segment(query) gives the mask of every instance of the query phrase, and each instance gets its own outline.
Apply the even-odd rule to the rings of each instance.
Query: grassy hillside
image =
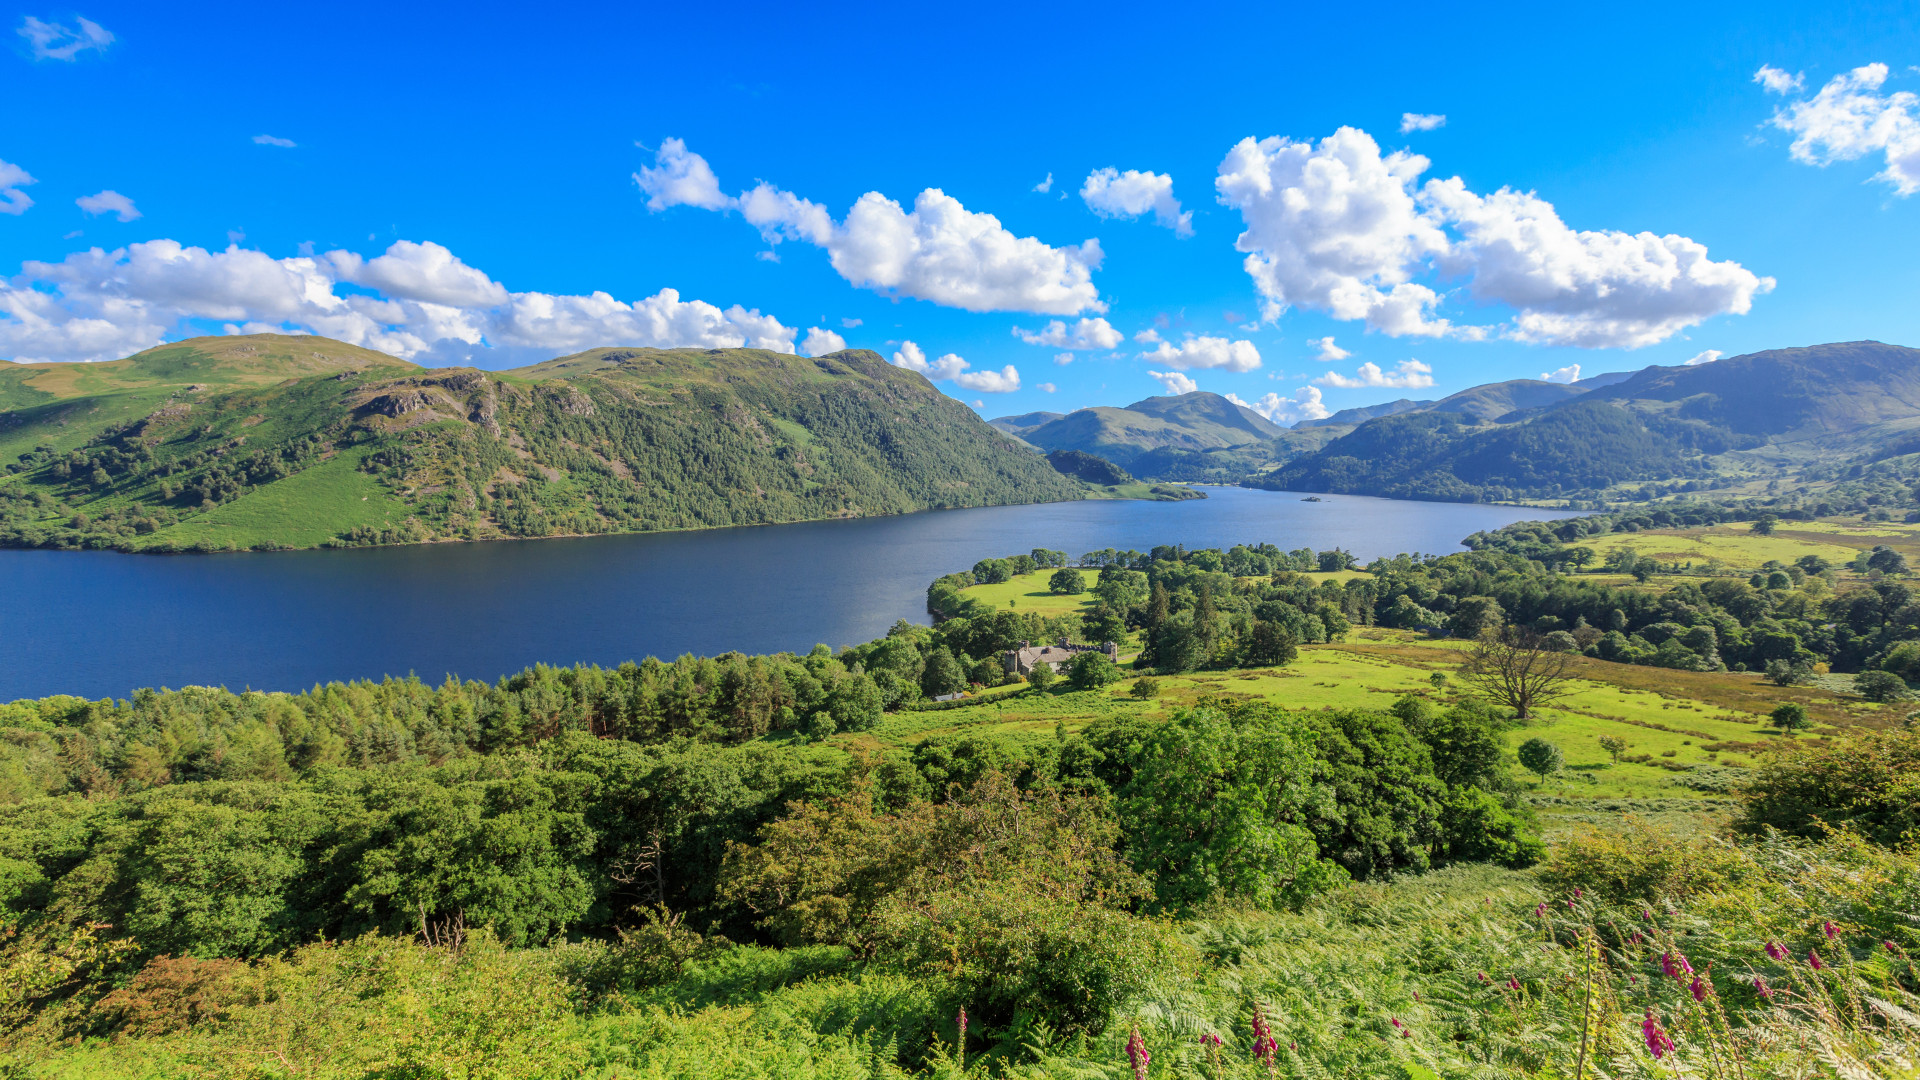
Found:
[[[1021,438],[1045,450],[1075,450],[1103,457],[1131,471],[1153,478],[1184,479],[1138,468],[1133,463],[1151,451],[1163,449],[1188,452],[1201,452],[1261,444],[1285,432],[1259,415],[1216,394],[1201,391],[1177,396],[1149,398],[1123,408],[1091,407],[1018,431]],[[1004,418],[1008,422],[1030,419],[1035,413],[1026,417]]]
[[[10,461],[0,483],[0,544],[143,550],[209,550],[543,536],[725,526],[1077,498],[1083,489],[934,389],[923,378],[856,349],[816,359],[754,350],[599,349],[512,371],[426,370],[368,351],[310,337],[197,338],[103,365],[10,365],[0,370],[0,456]]]

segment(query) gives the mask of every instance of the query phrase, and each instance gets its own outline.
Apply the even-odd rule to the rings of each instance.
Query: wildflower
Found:
[[[1412,991],[1412,999],[1416,1002],[1420,1001],[1420,994],[1416,991]]]
[[[1536,917],[1543,917],[1546,915],[1547,905],[1543,902],[1536,906]]]
[[[1397,1018],[1392,1018],[1391,1022],[1394,1028],[1404,1037],[1411,1037],[1410,1029]]]
[[[1575,901],[1572,899],[1567,899],[1565,902],[1567,908],[1571,910],[1575,907]]]
[[[1252,1026],[1254,1036],[1253,1053],[1256,1059],[1270,1070],[1274,1069],[1277,1052],[1277,1043],[1260,1007],[1256,1005]]]
[[[1507,984],[1509,989],[1515,991],[1519,991],[1521,988],[1521,984],[1516,980],[1518,978],[1510,977]]]
[[[1811,968],[1816,971],[1824,969],[1825,965],[1818,955],[1817,951],[1810,949],[1808,955],[1808,962]]]
[[[1693,975],[1693,970],[1684,956],[1678,956],[1671,952],[1662,953],[1661,962],[1664,973],[1670,977],[1680,980],[1684,975]]]
[[[1483,983],[1487,983],[1491,981],[1485,972],[1479,972],[1478,977],[1479,981]],[[1891,948],[1891,943],[1888,944]]]
[[[1890,940],[1889,940],[1883,942],[1885,949],[1890,953],[1898,954],[1899,950],[1898,946]]]
[[[1135,1080],[1146,1080],[1151,1057],[1137,1028],[1134,1028],[1126,1045],[1126,1051],[1132,1065]]]
[[[956,1017],[956,1022],[958,1034],[957,1041],[957,1046],[960,1063],[963,1069],[965,1060],[965,1043],[968,1024],[968,1019],[965,1009],[961,1006]]]
[[[1770,941],[1765,945],[1765,951],[1769,957],[1777,961],[1786,961],[1789,954],[1785,947],[1776,942]]]
[[[1576,900],[1583,896],[1583,890],[1577,887],[1573,891],[1573,895]]]
[[[1649,1050],[1657,1061],[1674,1050],[1673,1040],[1657,1021],[1650,1006],[1646,1011],[1643,1021],[1643,1035]]]
[[[1692,995],[1697,1002],[1704,1002],[1707,995],[1707,988],[1700,976],[1696,975],[1690,984],[1689,989]]]
[[[1653,921],[1654,916],[1650,909],[1643,909],[1642,915],[1644,920],[1649,922]]]
[[[1765,978],[1761,976],[1756,976],[1754,980],[1754,986],[1756,991],[1762,1000],[1770,1001],[1773,992],[1766,982]]]
[[[1823,921],[1822,930],[1827,939],[1832,940],[1836,938],[1839,934],[1839,929],[1832,921]]]
[[[1222,1039],[1218,1034],[1212,1033],[1202,1034],[1199,1041],[1203,1047],[1217,1048],[1222,1045]]]

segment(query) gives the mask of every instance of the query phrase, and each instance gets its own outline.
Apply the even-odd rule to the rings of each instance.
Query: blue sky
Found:
[[[1920,18],[1913,5],[1662,4],[1543,13],[1537,4],[1439,16],[1431,6],[840,6],[326,6],[101,4],[15,10],[1,71],[9,107],[0,149],[1,356],[24,360],[107,358],[196,332],[311,329],[435,363],[509,367],[598,344],[830,346],[838,339],[917,366],[988,415],[1121,403],[1188,386],[1234,395],[1283,421],[1402,396],[1431,397],[1496,379],[1608,371],[1860,337],[1920,346]]]

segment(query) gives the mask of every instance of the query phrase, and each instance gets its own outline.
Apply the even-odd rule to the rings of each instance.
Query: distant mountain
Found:
[[[148,549],[282,547],[643,531],[899,513],[920,509],[1075,499],[1085,490],[918,376],[861,349],[812,358],[757,350],[596,349],[508,372],[426,368],[316,337],[255,335],[192,339],[105,364],[0,365],[0,544]]]
[[[1357,425],[1371,419],[1424,409],[1432,406],[1435,401],[1400,398],[1394,401],[1377,405],[1340,410],[1323,419],[1300,421],[1293,426],[1295,430],[1325,427]]]
[[[1254,482],[1270,488],[1464,500],[1594,494],[1621,482],[1697,479],[1707,484],[1729,476],[1780,476],[1793,465],[1920,450],[1920,350],[1865,341],[1761,352],[1691,367],[1653,367],[1589,388],[1523,380],[1473,388],[1427,409],[1374,419]]]
[[[1054,420],[1061,418],[1066,414],[1040,411],[993,419],[988,421],[990,425],[1011,435],[1022,436],[1027,432]]]
[[[1285,429],[1213,392],[1196,391],[1185,395],[1148,398],[1123,408],[1095,407],[1080,410],[1021,432],[1020,437],[1043,450],[1077,450],[1107,459],[1138,475],[1154,476],[1133,467],[1133,462],[1150,451],[1165,448],[1189,451],[1204,451],[1265,443],[1284,434]]]
[[[1597,389],[1623,382],[1635,376],[1638,371],[1604,373],[1579,379],[1573,385],[1589,390]]]

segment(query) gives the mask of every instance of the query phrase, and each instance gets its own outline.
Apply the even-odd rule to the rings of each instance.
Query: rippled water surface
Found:
[[[1214,487],[1208,499],[1176,503],[1098,501],[933,512],[903,516],[684,533],[399,548],[193,556],[0,550],[0,701],[58,693],[119,697],[140,686],[225,685],[232,688],[301,689],[326,681],[412,672],[436,682],[448,673],[489,680],[536,662],[612,664],[653,654],[763,652],[860,642],[881,635],[897,618],[925,622],[924,588],[933,578],[983,559],[1045,547],[1070,553],[1180,543],[1199,548],[1268,541],[1284,549],[1344,547],[1364,559],[1407,551],[1449,552],[1471,533],[1519,520],[1565,515],[1528,509],[1331,496],[1309,503],[1296,494]]]

